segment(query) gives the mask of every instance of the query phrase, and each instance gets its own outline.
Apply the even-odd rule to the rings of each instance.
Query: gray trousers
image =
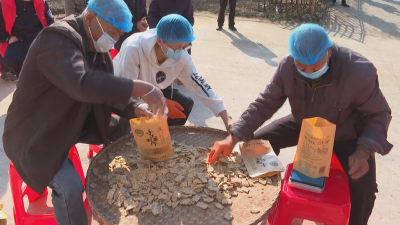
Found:
[[[88,217],[85,210],[82,196],[84,189],[81,179],[74,166],[71,160],[68,158],[63,162],[62,166],[48,186],[52,189],[52,201],[54,208],[55,217],[58,225],[88,225]],[[127,120],[113,114],[112,116],[107,135],[110,141],[114,141],[130,132],[130,126]],[[78,141],[79,143],[98,144],[105,144],[99,142],[94,138],[87,135],[84,131]]]
[[[73,164],[71,160],[67,158],[63,163],[62,166],[56,175],[50,183],[49,186],[52,190],[52,202],[54,207],[54,211],[56,220],[59,225],[88,225],[88,219],[84,205],[82,196],[84,189],[81,178],[75,169]]]

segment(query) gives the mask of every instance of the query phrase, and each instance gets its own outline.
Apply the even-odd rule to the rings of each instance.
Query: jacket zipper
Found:
[[[311,100],[312,104],[312,109],[311,113],[313,117],[314,113],[314,105],[315,93],[316,89],[317,89],[321,87],[326,87],[332,85],[330,84],[326,85],[318,86],[314,89],[306,82],[304,80],[297,78],[298,79],[305,83],[312,91],[312,96]]]

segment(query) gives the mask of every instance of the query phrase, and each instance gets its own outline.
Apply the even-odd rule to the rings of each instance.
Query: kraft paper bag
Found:
[[[296,153],[296,154],[292,168],[312,178],[328,177],[329,173],[332,155],[336,129],[336,125],[331,123],[323,118],[316,117],[312,118],[306,119],[303,120]]]
[[[132,119],[130,121],[132,132],[142,158],[152,161],[158,162],[163,161],[174,155],[174,151],[172,145],[171,138],[167,122],[166,115],[162,116],[158,116],[154,118],[150,118],[144,117]]]
[[[256,140],[251,140],[244,143],[239,144],[240,153],[247,170],[249,173],[250,177],[256,178],[257,177],[266,177],[275,175],[284,171],[284,168],[282,164],[279,160],[272,148],[268,140],[254,139]]]

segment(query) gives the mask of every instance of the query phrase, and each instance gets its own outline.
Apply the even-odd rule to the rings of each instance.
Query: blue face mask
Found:
[[[167,48],[167,52],[164,52],[163,48],[161,48],[161,49],[166,56],[173,59],[178,61],[179,60],[182,58],[184,51],[185,50],[175,51],[173,50],[164,44]]]
[[[311,79],[316,79],[320,77],[324,74],[326,73],[329,68],[327,61],[324,66],[319,70],[313,73],[309,74],[297,68],[298,72],[305,77]],[[329,60],[329,57],[328,58]]]

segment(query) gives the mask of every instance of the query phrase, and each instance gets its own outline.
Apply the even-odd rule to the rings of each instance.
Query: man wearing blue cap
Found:
[[[182,16],[175,14],[171,14],[162,18],[157,25],[155,29],[151,29],[143,33],[132,34],[123,44],[120,52],[113,60],[116,76],[128,78],[134,80],[142,80],[151,83],[162,90],[166,99],[166,103],[168,108],[168,125],[184,125],[193,107],[194,103],[192,99],[170,85],[178,78],[193,94],[217,116],[221,117],[227,129],[230,119],[221,99],[216,94],[209,84],[198,74],[191,58],[187,51],[191,46],[191,42],[195,40],[192,25]]]
[[[375,162],[375,152],[385,156],[393,146],[386,140],[388,127],[391,120],[391,110],[385,98],[379,88],[377,70],[371,62],[360,54],[349,49],[332,43],[324,29],[316,24],[303,24],[294,30],[289,39],[289,46],[290,54],[281,61],[275,74],[263,93],[254,101],[242,115],[238,121],[231,126],[230,131],[231,135],[222,141],[215,142],[210,155],[210,162],[216,160],[221,154],[223,158],[230,153],[237,142],[253,139],[262,139],[269,140],[275,152],[279,155],[280,149],[297,145],[302,122],[304,118],[321,117],[337,125],[333,151],[339,159],[344,170],[348,173],[351,203],[350,225],[366,225],[373,208],[377,190]],[[256,130],[278,110],[284,103],[288,98],[291,109],[291,114],[275,121],[257,131]]]
[[[153,111],[163,111],[164,105],[162,92],[149,83],[114,76],[112,62],[108,52],[122,34],[132,29],[131,14],[123,0],[90,0],[84,13],[78,17],[70,16],[44,29],[37,37],[31,46],[23,67],[4,126],[3,143],[5,152],[26,184],[40,195],[48,185],[53,191],[52,198],[56,220],[59,225],[87,225],[88,221],[82,198],[83,186],[81,180],[72,163],[68,158],[69,149],[78,142],[94,144],[107,144],[130,131],[128,119],[138,116],[150,115],[147,109],[138,102],[133,102],[130,97],[141,97]],[[111,111],[119,115],[111,116]]]

